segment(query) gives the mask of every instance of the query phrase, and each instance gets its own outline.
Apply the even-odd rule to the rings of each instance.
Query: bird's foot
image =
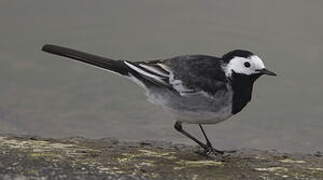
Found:
[[[209,158],[216,160],[221,160],[222,162],[223,158],[227,157],[233,153],[237,152],[233,150],[228,151],[220,150],[214,148],[210,146],[210,147],[205,148],[204,150],[201,154],[208,157]]]
[[[213,147],[211,146],[213,145],[210,145],[205,148],[204,149],[205,153],[208,154],[208,153],[219,154],[223,155],[228,154],[236,153],[238,151],[232,150],[220,150],[216,149]]]

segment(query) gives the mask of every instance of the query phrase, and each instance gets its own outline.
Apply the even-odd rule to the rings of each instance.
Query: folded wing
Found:
[[[132,80],[148,89],[152,87],[162,88],[166,88],[182,96],[189,96],[201,93],[212,96],[219,90],[226,88],[225,84],[226,80],[223,73],[220,72],[220,66],[218,61],[215,57],[207,56],[181,56],[169,59],[144,62],[132,62],[124,60],[116,60],[91,54],[68,48],[54,45],[44,45],[42,50],[49,53],[70,58],[79,61],[99,67],[119,74],[131,78]]]

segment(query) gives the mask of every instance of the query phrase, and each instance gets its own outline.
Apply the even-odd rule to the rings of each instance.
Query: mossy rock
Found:
[[[47,139],[36,137],[26,137],[0,136],[0,179],[94,179],[156,179],[165,180],[169,179],[173,180],[180,179],[216,179],[220,180],[241,179],[323,179],[323,158],[320,153],[314,154],[295,154],[279,153],[275,151],[245,150],[239,150],[237,153],[221,158],[221,160],[214,160],[196,153],[199,149],[196,147],[184,145],[153,141],[131,142],[120,142],[115,139],[107,139],[91,140],[83,138]]]

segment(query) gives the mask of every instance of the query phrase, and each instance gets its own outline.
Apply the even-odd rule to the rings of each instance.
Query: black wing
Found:
[[[68,48],[54,45],[44,45],[42,50],[50,53],[71,58],[83,62],[109,70],[131,78],[136,82],[147,87],[161,87],[176,91],[182,96],[191,95],[197,93],[206,93],[210,95],[214,95],[218,91],[226,88],[227,79],[221,67],[221,59],[216,57],[200,55],[180,56],[164,60],[159,60],[144,62],[133,62],[120,60],[116,60],[94,55]]]
[[[222,69],[221,64],[221,59],[216,57],[211,56],[197,55],[192,55],[188,56],[180,56],[169,59],[144,62],[128,62],[128,66],[139,73],[152,78],[166,86],[170,86],[182,95],[190,95],[198,93],[206,93],[210,95],[214,95],[217,91],[227,89],[226,85],[227,79]]]

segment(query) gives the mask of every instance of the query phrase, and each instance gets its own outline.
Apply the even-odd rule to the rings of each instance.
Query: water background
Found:
[[[266,66],[280,75],[276,78],[263,77],[257,81],[252,102],[237,116],[220,124],[207,126],[206,130],[216,146],[222,149],[246,148],[275,149],[286,151],[312,152],[323,149],[323,101],[322,92],[323,86],[322,73],[323,61],[322,57],[323,47],[323,2],[319,0],[306,1],[302,0],[240,0],[207,0],[203,1],[189,0],[134,0],[102,1],[75,0],[63,1],[38,0],[28,1],[1,0],[0,8],[0,133],[7,133],[37,135],[48,137],[83,136],[91,138],[114,137],[127,140],[153,139],[193,144],[190,140],[177,133],[173,128],[174,119],[159,107],[147,102],[142,90],[127,80],[105,71],[44,53],[39,50],[44,43],[52,43],[66,46],[117,59],[142,60],[188,54],[204,54],[220,56],[230,50],[238,48],[249,49],[264,59]],[[186,125],[188,130],[201,137],[198,127],[193,125]]]

